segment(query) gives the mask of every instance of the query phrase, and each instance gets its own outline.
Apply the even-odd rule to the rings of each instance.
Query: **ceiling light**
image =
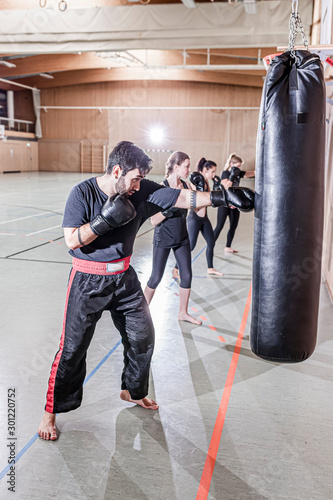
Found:
[[[47,79],[54,79],[54,76],[46,73],[40,73],[39,76],[40,76]]]
[[[0,60],[0,64],[5,66],[9,68],[14,68],[17,66],[13,63],[9,62],[5,60]]]
[[[105,52],[96,52],[95,54],[99,57],[107,59],[112,59],[114,63],[117,63],[124,64],[129,67],[130,63],[144,65],[144,63],[139,59],[126,51],[114,52],[116,51],[107,51]]]
[[[159,127],[154,127],[149,131],[150,139],[156,144],[158,144],[162,142],[164,138],[164,134],[163,130]]]

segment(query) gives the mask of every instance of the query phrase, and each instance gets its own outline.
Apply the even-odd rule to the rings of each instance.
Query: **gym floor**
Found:
[[[194,275],[189,311],[203,320],[201,327],[178,321],[178,285],[172,278],[173,258],[169,259],[165,275],[150,306],[156,330],[156,346],[153,359],[149,395],[159,403],[160,411],[150,411],[124,402],[119,398],[122,363],[122,348],[119,335],[108,314],[102,316],[88,353],[86,382],[82,407],[74,411],[59,415],[56,422],[61,435],[56,442],[43,442],[36,433],[43,411],[50,366],[59,344],[67,282],[71,264],[61,227],[64,204],[70,189],[77,183],[93,174],[42,173],[2,174],[0,189],[1,342],[0,415],[0,497],[27,500],[66,499],[179,500],[251,500],[272,499],[333,500],[333,397],[333,341],[332,337],[333,309],[325,284],[321,285],[320,311],[317,348],[311,358],[303,363],[283,365],[263,361],[252,354],[249,345],[251,267],[254,214],[242,214],[233,245],[240,252],[235,255],[224,255],[226,226],[216,244],[214,266],[225,274],[219,279],[206,276],[205,243],[201,236],[192,254]],[[136,242],[132,263],[144,287],[150,274],[153,230],[148,220],[140,231]],[[8,463],[14,453],[18,459],[11,472]],[[214,226],[217,214],[211,207],[208,214]],[[253,186],[252,181],[244,181],[243,185]],[[9,490],[11,480],[16,493]]]

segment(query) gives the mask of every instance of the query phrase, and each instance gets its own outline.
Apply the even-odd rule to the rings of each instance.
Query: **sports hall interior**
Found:
[[[0,421],[0,498],[27,500],[117,500],[333,500],[333,172],[333,85],[332,0],[181,0],[0,0],[0,256],[1,278]],[[214,248],[214,266],[225,275],[218,279],[206,275],[205,242],[201,235],[192,254],[193,277],[189,311],[203,320],[201,326],[177,321],[179,283],[172,278],[173,259],[172,255],[150,307],[155,329],[156,343],[151,370],[149,394],[160,404],[159,411],[149,411],[119,399],[123,355],[120,337],[108,314],[103,314],[89,349],[82,407],[57,418],[59,439],[51,443],[38,438],[37,427],[43,412],[50,367],[59,344],[71,258],[63,238],[62,218],[67,197],[73,186],[90,177],[104,175],[109,152],[121,140],[134,141],[153,159],[153,168],[147,177],[159,183],[164,178],[166,158],[177,149],[190,155],[192,172],[201,156],[216,162],[219,176],[231,152],[243,157],[245,170],[255,170],[259,112],[265,74],[274,55],[287,50],[290,38],[289,19],[294,12],[299,12],[304,32],[297,35],[296,46],[318,53],[323,64],[326,87],[326,134],[324,224],[317,345],[311,357],[303,362],[285,364],[260,359],[250,350],[251,301],[254,213],[242,213],[234,242],[238,254],[225,254],[226,224]],[[148,219],[138,233],[131,262],[144,289],[151,271],[153,227]],[[214,228],[217,210],[209,206],[208,215]],[[255,178],[247,178],[240,183],[255,190]],[[15,393],[15,407],[9,395]]]

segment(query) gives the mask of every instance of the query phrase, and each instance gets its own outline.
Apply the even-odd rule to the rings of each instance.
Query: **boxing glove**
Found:
[[[230,175],[228,180],[232,182],[233,182],[240,179],[237,178],[239,178],[241,174],[241,170],[237,167],[231,167],[230,170]]]
[[[227,190],[223,189],[224,190],[211,191],[210,197],[213,207],[223,206],[227,206],[231,207],[236,208],[243,212],[251,212],[254,208],[254,191],[248,188],[244,187],[231,187]]]
[[[205,179],[203,175],[200,172],[196,171],[191,173],[189,179],[191,183],[195,186],[197,191],[202,191],[202,193],[205,189]]]
[[[221,190],[221,188],[222,190],[221,181],[220,177],[216,176],[214,176],[213,179],[213,190]]]
[[[116,195],[109,197],[102,207],[100,212],[90,224],[91,229],[97,236],[101,236],[110,230],[121,226],[128,223],[137,215],[134,207],[130,200],[124,195],[114,194]]]
[[[173,206],[174,207],[172,207],[161,212],[164,217],[167,218],[171,218],[175,216],[178,211],[178,208]]]

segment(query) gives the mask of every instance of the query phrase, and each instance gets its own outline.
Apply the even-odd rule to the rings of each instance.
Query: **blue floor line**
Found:
[[[0,476],[0,480],[5,476],[10,469],[10,467],[14,465],[15,466],[18,461],[37,439],[39,437],[37,431],[36,433],[29,441],[19,452],[15,457],[15,464],[9,464],[1,471]],[[121,344],[121,340],[118,341],[118,342],[109,352],[99,363],[85,379],[83,386],[87,383],[90,379],[98,370],[105,362],[117,348]]]
[[[83,387],[90,379],[98,370],[105,362],[110,356],[117,348],[121,344],[121,340],[118,341],[118,342],[109,352],[100,362],[92,371],[86,378],[83,384]]]

